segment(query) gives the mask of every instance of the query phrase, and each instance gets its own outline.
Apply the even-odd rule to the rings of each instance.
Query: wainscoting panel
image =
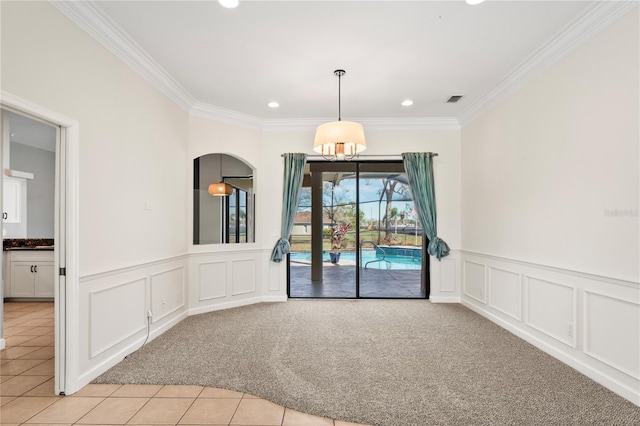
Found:
[[[519,321],[522,319],[522,278],[521,274],[492,266],[489,269],[489,306]]]
[[[449,255],[443,258],[439,261],[434,256],[430,257],[430,293],[429,300],[433,303],[460,303],[460,299],[462,288],[462,274],[460,270],[461,260],[461,253],[457,250],[451,250]]]
[[[486,268],[485,264],[473,261],[463,260],[463,290],[464,294],[484,304],[486,301],[485,297],[486,291]]]
[[[227,285],[226,262],[220,261],[216,261],[214,262],[206,262],[198,264],[198,272],[197,276],[199,301],[204,301],[224,297],[227,295],[226,290]]]
[[[282,262],[278,263],[274,262],[269,259],[266,263],[266,267],[268,271],[268,292],[276,292],[280,291],[281,287],[281,282],[284,281],[284,286],[281,288],[286,288],[286,262]],[[284,279],[280,278],[284,275]]]
[[[255,293],[256,289],[256,261],[253,259],[244,259],[240,260],[232,260],[232,295],[236,296],[249,293]]]
[[[605,277],[523,261],[463,250],[460,255],[462,266],[463,283],[462,304],[508,330],[549,354],[564,362],[599,383],[640,406],[640,283]],[[484,269],[488,271],[488,304],[485,304],[480,290],[483,286]]]
[[[456,265],[456,260],[449,257],[441,259],[440,264],[440,292],[456,292],[456,275],[455,271]]]
[[[585,353],[635,378],[640,380],[640,304],[590,291],[585,291],[584,300],[585,341],[584,348]],[[619,326],[625,324],[624,328]]]
[[[152,322],[157,322],[179,309],[185,307],[185,289],[186,281],[185,277],[186,273],[184,266],[180,266],[169,270],[151,274],[151,306],[153,315]]]
[[[186,295],[186,274],[187,258],[182,256],[121,268],[81,277],[79,288],[79,304],[78,345],[75,356],[78,361],[77,369],[78,373],[76,388],[68,389],[68,393],[73,393],[102,373],[121,361],[127,355],[141,347],[147,337],[151,340],[176,324],[187,316]],[[150,320],[147,315],[150,310],[153,314]],[[164,299],[164,310],[161,304]]]
[[[274,292],[270,292],[272,286],[278,285],[277,280],[274,284],[270,282],[273,265],[282,266],[282,264],[270,264],[269,258],[271,253],[271,249],[258,249],[247,247],[241,244],[236,244],[231,246],[217,247],[216,251],[192,253],[189,257],[189,314],[192,315],[267,301],[281,301],[286,300],[285,286]]]
[[[108,288],[94,291],[89,293],[89,338],[89,357],[93,358],[146,328],[146,318],[145,309],[146,305],[147,281],[145,277],[136,280],[119,284]]]
[[[575,348],[576,344],[575,338],[576,296],[575,288],[570,286],[527,276],[526,281],[527,295],[526,300],[527,324],[541,332],[563,343]]]

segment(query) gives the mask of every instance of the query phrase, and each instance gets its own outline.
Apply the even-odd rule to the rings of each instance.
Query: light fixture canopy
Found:
[[[335,161],[340,159],[350,160],[366,149],[366,143],[363,126],[359,123],[350,121],[341,121],[341,77],[345,75],[345,70],[334,70],[334,75],[338,76],[339,82],[338,111],[338,121],[330,122],[322,124],[317,127],[314,144],[314,151],[320,153],[326,160]]]

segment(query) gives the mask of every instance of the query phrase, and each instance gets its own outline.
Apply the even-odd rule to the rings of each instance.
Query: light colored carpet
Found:
[[[325,300],[253,305],[189,317],[98,378],[95,383],[196,384],[247,392],[299,411],[353,422],[385,425],[640,425],[640,408],[461,305],[436,305],[427,301],[389,300],[329,301]]]

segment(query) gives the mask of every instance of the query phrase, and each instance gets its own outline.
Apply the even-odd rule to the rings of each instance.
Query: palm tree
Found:
[[[385,218],[389,219],[385,221],[385,236],[383,240],[388,245],[392,239],[392,232],[388,222],[399,214],[397,208],[392,208],[392,204],[393,194],[395,193],[406,196],[409,189],[406,185],[390,177],[384,178],[384,185],[382,192],[386,200],[386,209]]]

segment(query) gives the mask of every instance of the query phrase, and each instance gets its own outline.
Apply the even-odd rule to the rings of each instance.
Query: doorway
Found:
[[[288,296],[292,298],[427,298],[429,290],[429,259],[423,247],[422,229],[417,218],[410,189],[402,161],[357,161],[336,163],[322,162],[308,162],[303,181],[301,197],[291,236],[291,252],[288,257]]]
[[[77,219],[76,215],[77,197],[77,157],[78,123],[52,111],[7,93],[3,92],[1,102],[0,132],[3,142],[3,154],[1,158],[3,166],[9,162],[9,166],[3,168],[2,181],[8,177],[29,178],[29,172],[23,173],[10,167],[10,154],[11,124],[8,118],[9,114],[54,129],[55,135],[54,173],[49,182],[51,186],[47,191],[54,193],[52,215],[49,219],[53,225],[53,238],[31,239],[26,234],[24,240],[29,247],[21,256],[26,255],[26,251],[34,251],[40,258],[27,269],[33,274],[33,301],[25,297],[19,298],[30,307],[38,300],[50,300],[48,304],[51,314],[44,313],[40,321],[50,320],[54,335],[50,337],[54,356],[52,361],[54,378],[52,390],[54,394],[65,394],[69,390],[74,391],[75,383],[69,380],[69,356],[67,336],[67,325],[75,320],[75,310],[67,309],[68,297],[67,282],[77,283]],[[8,266],[8,258],[3,250],[2,272],[5,280],[12,271]],[[5,312],[0,308],[0,329],[4,329]],[[17,276],[26,271],[22,264],[16,264]],[[0,288],[3,302],[0,306],[4,308],[5,282]],[[4,343],[12,341],[0,334],[0,341]],[[20,217],[25,218],[27,230],[29,217],[24,215]],[[47,257],[46,251],[53,254],[52,259]],[[76,298],[72,297],[72,307]],[[24,208],[29,211],[28,203]],[[16,316],[15,312],[7,317]]]

